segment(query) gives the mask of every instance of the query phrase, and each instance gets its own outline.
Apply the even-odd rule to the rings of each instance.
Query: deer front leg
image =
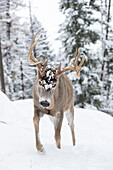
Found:
[[[34,110],[34,115],[33,120],[35,131],[36,143],[36,147],[39,152],[43,154],[44,153],[45,153],[44,147],[43,146],[40,141],[39,132],[39,127],[40,117],[40,113],[38,113],[38,112],[35,108]]]
[[[61,146],[61,134],[60,136],[61,129],[63,118],[63,112],[58,112],[54,121],[55,135],[55,137],[57,148],[59,148],[60,150]]]

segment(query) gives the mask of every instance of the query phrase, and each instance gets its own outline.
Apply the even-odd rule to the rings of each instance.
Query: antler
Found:
[[[48,58],[44,64],[43,68],[40,63],[42,62],[36,60],[34,56],[33,57],[32,52],[36,44],[39,44],[43,42],[39,41],[40,38],[39,38],[34,42],[35,39],[37,35],[40,31],[39,29],[36,34],[34,36],[32,40],[29,52],[27,58],[28,63],[31,65],[37,65],[40,71],[41,76],[44,76],[45,74],[45,72],[44,71],[47,65],[48,61]],[[34,62],[29,61],[31,60]]]
[[[39,29],[38,31],[34,36],[32,40],[29,52],[27,58],[28,63],[31,65],[37,65],[40,70],[41,68],[42,67],[40,63],[42,62],[36,60],[34,56],[33,57],[32,52],[36,44],[40,44],[42,42],[39,41],[40,37],[35,43],[34,41],[37,35],[40,31]],[[34,62],[29,61],[31,60]],[[33,44],[33,42],[34,42],[34,43]]]
[[[85,53],[80,64],[78,66],[78,60],[80,53],[80,49],[78,52],[78,56],[77,53],[77,49],[76,51],[73,62],[72,62],[71,66],[68,67],[61,70],[61,62],[59,65],[58,70],[58,74],[56,74],[56,77],[60,75],[62,73],[70,70],[78,72],[77,73],[77,78],[80,78],[80,74],[81,68],[84,62],[85,58]]]

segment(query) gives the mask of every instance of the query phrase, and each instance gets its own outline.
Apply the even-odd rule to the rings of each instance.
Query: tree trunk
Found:
[[[108,77],[107,84],[107,90],[108,88],[107,93],[107,99],[109,99],[110,90],[111,84],[109,80],[110,73],[109,68],[109,63],[110,65],[109,58],[109,53],[108,55],[107,68],[107,73]],[[108,13],[107,24],[108,22],[106,29],[106,40],[108,40],[109,27],[108,23],[109,25],[110,17],[110,12],[111,4],[111,0],[109,0]]]
[[[110,14],[111,2],[111,0],[109,0],[108,11],[107,21],[106,32],[106,40],[108,40],[108,36],[109,28]]]
[[[20,65],[21,77],[21,85],[22,95],[22,99],[25,99],[24,92],[24,78],[23,69],[23,65],[22,61],[20,61]]]
[[[3,63],[2,56],[1,43],[1,38],[0,40],[0,72],[1,84],[1,88],[2,92],[6,93],[5,88],[4,75]]]
[[[108,40],[109,27],[110,15],[111,1],[112,0],[109,0],[108,11],[107,18],[107,22],[106,31],[105,40]],[[101,80],[102,82],[103,80],[103,74],[105,65],[105,61],[106,53],[108,55],[107,47],[106,49],[105,47],[104,53],[102,67]],[[109,64],[107,64],[108,66],[108,70],[109,68]],[[109,70],[106,71],[109,73]],[[106,2],[105,3],[106,5]],[[109,63],[109,62],[108,61],[108,63]]]
[[[33,24],[32,17],[31,6],[31,2],[29,0],[29,11],[30,23],[30,28],[32,36],[33,37],[34,37],[34,33]],[[34,54],[34,57],[36,57],[36,51],[35,46],[33,50]]]
[[[5,41],[6,45],[5,52],[6,50],[5,56],[6,60],[5,58],[6,67],[7,79],[10,79],[7,84],[7,86],[8,86],[6,90],[7,94],[11,100],[12,94],[12,87],[11,82],[12,82],[11,67],[11,56],[10,49],[11,47],[10,42],[11,36],[10,38],[11,32],[11,23],[10,18],[11,20],[10,13],[10,0],[7,0],[6,3],[6,37]]]

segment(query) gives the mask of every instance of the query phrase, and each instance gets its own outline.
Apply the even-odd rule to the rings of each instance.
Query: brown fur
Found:
[[[51,96],[50,100],[51,98],[50,106],[46,109],[41,106],[39,100],[39,95],[38,90],[39,92],[38,82],[39,80],[38,73],[34,84],[33,92],[34,106],[34,116],[33,120],[35,129],[36,141],[36,147],[38,151],[43,152],[44,150],[39,138],[39,127],[40,117],[44,115],[42,114],[48,114],[53,117],[55,118],[56,124],[54,124],[56,144],[58,148],[61,148],[61,143],[60,145],[61,138],[60,133],[62,124],[63,116],[65,111],[69,110],[70,115],[72,120],[71,123],[69,123],[72,134],[73,145],[75,145],[74,125],[73,120],[74,122],[74,112],[73,93],[73,89],[72,84],[68,77],[64,74],[61,74],[58,78],[56,86],[54,90],[54,91],[49,92],[43,91],[43,95],[45,96],[49,95]],[[52,93],[52,95],[50,94],[48,93]],[[59,111],[59,115],[58,113]]]

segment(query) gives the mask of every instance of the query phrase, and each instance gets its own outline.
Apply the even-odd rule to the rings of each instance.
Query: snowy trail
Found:
[[[0,109],[0,117],[2,114],[2,121],[7,122],[7,124],[0,122],[0,170],[70,170],[113,170],[113,118],[103,113],[96,111],[80,109],[75,109],[75,119],[76,145],[74,148],[72,145],[71,135],[70,130],[67,124],[67,120],[65,118],[63,122],[62,133],[62,141],[61,139],[62,146],[61,150],[57,149],[55,144],[54,137],[54,129],[52,124],[48,117],[44,116],[41,120],[40,136],[42,144],[43,144],[46,150],[46,155],[39,155],[35,148],[35,137],[33,124],[32,120],[33,114],[32,100],[23,100],[25,101],[10,102],[9,107],[10,107],[10,112],[6,113],[6,110],[3,111],[5,116],[3,120],[3,113]],[[12,120],[11,119],[14,113],[15,114]],[[7,113],[7,119],[5,118]],[[3,108],[3,102],[2,105]]]

